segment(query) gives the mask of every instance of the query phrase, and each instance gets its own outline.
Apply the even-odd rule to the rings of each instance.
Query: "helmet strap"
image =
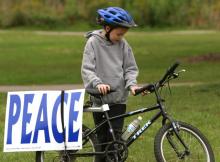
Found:
[[[105,36],[109,42],[113,42],[110,40],[110,35],[111,31],[116,27],[110,27],[110,30],[108,31],[107,32],[105,28],[106,33]],[[103,27],[106,28],[106,26]]]

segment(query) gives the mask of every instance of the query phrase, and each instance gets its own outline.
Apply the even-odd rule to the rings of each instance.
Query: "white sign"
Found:
[[[7,101],[5,124],[4,145],[4,152],[27,151],[61,150],[65,149],[64,148],[64,144],[66,144],[67,150],[82,149],[82,114],[83,110],[84,92],[83,88],[78,90],[69,90],[64,92],[62,98],[61,91],[36,91],[14,92],[8,92]],[[61,112],[61,100],[63,97],[63,109]],[[61,116],[63,115],[63,121],[61,117]],[[62,121],[64,126],[63,130]]]

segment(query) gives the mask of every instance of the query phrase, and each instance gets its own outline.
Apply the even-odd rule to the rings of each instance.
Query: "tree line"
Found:
[[[73,25],[78,23],[85,22],[91,25],[96,24],[95,19],[97,15],[96,11],[98,8],[102,8],[110,6],[119,6],[129,11],[134,18],[137,24],[142,27],[178,27],[182,26],[201,27],[205,27],[220,28],[220,0],[0,0],[0,27],[5,27],[3,28],[18,26],[41,26],[39,25],[52,26]]]

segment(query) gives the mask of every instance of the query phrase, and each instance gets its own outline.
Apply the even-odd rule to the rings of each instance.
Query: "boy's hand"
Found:
[[[110,86],[106,84],[98,84],[97,87],[100,93],[104,95],[106,95],[109,90],[110,92]]]
[[[130,90],[133,96],[134,94],[135,96],[135,90],[138,89],[142,88],[136,85],[132,86],[130,86]],[[141,93],[142,95],[143,96],[149,94],[151,92],[145,91]]]
[[[134,94],[135,96],[135,90],[140,88],[142,88],[136,85],[133,86],[130,86],[130,90],[133,96]]]

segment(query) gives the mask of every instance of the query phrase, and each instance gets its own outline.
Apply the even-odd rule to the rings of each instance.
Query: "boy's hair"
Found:
[[[135,27],[137,26],[130,14],[125,10],[121,8],[117,7],[107,7],[109,8],[99,9],[97,10],[98,14],[97,19],[97,23],[104,26],[108,25],[109,26],[114,27],[112,28],[119,27],[123,27],[128,28]]]

